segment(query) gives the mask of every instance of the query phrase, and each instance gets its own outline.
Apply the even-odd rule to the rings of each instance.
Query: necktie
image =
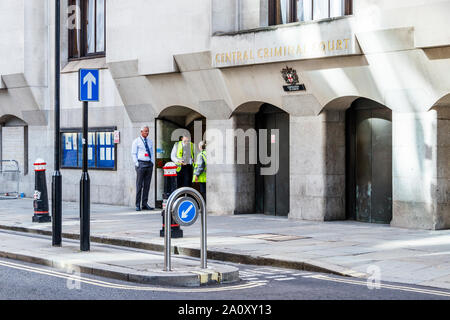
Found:
[[[150,157],[150,160],[152,160],[151,158],[151,154],[147,141],[147,139],[142,139],[144,143],[145,148],[149,157]]]

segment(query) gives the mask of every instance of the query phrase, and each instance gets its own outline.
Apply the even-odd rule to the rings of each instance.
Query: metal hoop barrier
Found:
[[[15,199],[19,198],[20,194],[19,188],[20,174],[20,170],[18,161],[14,160],[0,160],[0,199]]]
[[[174,191],[169,198],[167,204],[165,212],[165,217],[166,225],[170,225],[169,221],[171,221],[171,214],[175,220],[181,222],[182,225],[188,226],[193,224],[197,218],[199,210],[201,213],[201,269],[207,269],[207,236],[206,227],[207,223],[206,214],[206,204],[201,194],[195,189],[187,187],[183,187]],[[165,230],[164,271],[171,271],[171,228],[166,227]],[[178,214],[173,209],[179,210],[182,214],[183,217],[187,217],[187,212],[191,212],[194,208],[194,215],[190,217],[190,221],[183,223],[177,216]],[[183,202],[189,207],[182,211]],[[190,201],[195,199],[196,203]],[[181,200],[183,195],[184,197],[184,201]],[[197,203],[200,207],[198,208]]]

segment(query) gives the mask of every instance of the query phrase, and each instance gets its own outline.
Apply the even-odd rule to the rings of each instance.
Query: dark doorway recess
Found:
[[[267,165],[263,165],[258,161],[256,168],[256,182],[255,186],[256,196],[256,212],[277,216],[287,216],[290,208],[289,200],[290,186],[289,151],[290,147],[289,140],[289,114],[278,108],[269,104],[263,104],[256,116],[256,122],[255,126],[258,133],[260,129],[267,129],[267,145],[268,154],[271,155],[271,150],[277,148],[272,148],[273,142],[273,129],[279,129],[279,134],[275,141],[280,144],[278,154],[275,154],[275,161],[277,161],[279,169],[277,173],[273,175],[261,175],[261,168],[270,166],[271,164]],[[261,138],[258,134],[258,145]]]
[[[376,102],[368,99],[360,98],[355,101],[346,113],[346,189],[347,219],[365,222],[387,224],[392,220],[392,114],[391,110]]]
[[[179,135],[175,135],[176,140],[172,140],[172,135],[175,130],[183,129],[190,133],[191,138],[191,142],[195,143],[195,122],[197,121],[201,122],[201,138],[203,138],[206,128],[206,118],[197,112],[187,107],[181,106],[172,106],[167,108],[160,113],[159,117],[155,119],[155,149],[156,165],[154,181],[155,185],[155,206],[158,208],[162,208],[164,184],[164,179],[163,168],[166,163],[171,162],[171,152],[173,147],[176,142]],[[198,184],[194,184],[193,188],[198,190]],[[196,152],[198,151],[197,145],[195,148]]]

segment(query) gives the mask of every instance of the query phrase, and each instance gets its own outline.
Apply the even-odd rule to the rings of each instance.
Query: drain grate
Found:
[[[303,239],[309,239],[312,237],[307,237],[290,235],[272,234],[265,233],[263,234],[259,234],[245,235],[240,237],[246,238],[263,240],[277,242],[289,241]]]

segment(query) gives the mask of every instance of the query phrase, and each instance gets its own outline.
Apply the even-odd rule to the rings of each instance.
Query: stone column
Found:
[[[291,174],[290,181],[290,218],[319,221],[338,220],[345,219],[345,113],[336,111],[325,111],[318,116],[290,116],[290,170]]]
[[[436,110],[421,113],[393,113],[393,218],[391,225],[401,227],[437,230],[450,227],[448,191],[449,179],[449,148],[450,144],[449,133],[449,116],[439,115]]]
[[[248,155],[244,164],[237,164],[236,144],[237,140],[233,142],[236,129],[241,129],[245,132],[249,129],[254,129],[254,115],[235,115],[231,119],[225,120],[207,120],[207,152],[208,156],[207,177],[207,192],[208,212],[213,214],[222,215],[231,215],[237,213],[254,213],[255,207],[255,165],[248,162]],[[248,146],[245,146],[245,152],[248,153]]]
[[[438,218],[437,229],[450,229],[450,106],[446,106],[437,109],[438,125],[437,126],[437,216]]]
[[[206,126],[207,156],[208,161],[207,168],[207,204],[208,212],[217,215],[233,215],[236,201],[236,196],[237,182],[235,176],[235,166],[231,164],[226,164],[226,160],[227,148],[225,143],[226,129],[233,129],[233,120],[208,120]]]

